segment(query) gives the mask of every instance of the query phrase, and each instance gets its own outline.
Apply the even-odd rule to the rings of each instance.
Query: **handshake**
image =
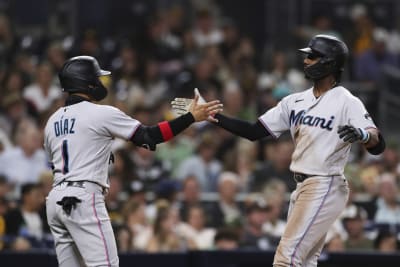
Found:
[[[218,120],[214,117],[216,113],[222,112],[223,103],[221,105],[219,100],[207,102],[204,99],[200,94],[196,87],[194,90],[194,95],[195,95],[194,99],[184,98],[175,98],[171,103],[172,109],[176,114],[180,116],[185,114],[191,112],[196,121],[200,121],[205,120],[212,122],[218,122]],[[206,117],[203,117],[205,113]]]

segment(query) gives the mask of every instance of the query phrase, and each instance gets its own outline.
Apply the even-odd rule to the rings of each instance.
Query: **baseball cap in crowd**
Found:
[[[255,211],[263,211],[267,212],[271,210],[271,206],[262,198],[258,198],[248,203],[247,204],[245,208],[246,214],[249,214]]]
[[[366,220],[367,218],[367,212],[361,207],[354,205],[350,205],[344,210],[341,217],[342,217],[342,220],[357,219]]]
[[[173,180],[167,179],[163,179],[165,180],[161,180],[157,185],[155,190],[158,197],[159,198],[163,198],[168,199],[174,194],[180,191],[181,190],[181,186],[180,182]]]
[[[135,180],[130,183],[129,189],[129,193],[132,194],[141,193],[146,191],[145,186],[143,182],[138,180]]]

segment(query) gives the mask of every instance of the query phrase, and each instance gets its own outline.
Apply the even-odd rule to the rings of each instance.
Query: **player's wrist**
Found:
[[[368,143],[368,142],[370,139],[370,133],[366,130],[362,128],[357,129],[360,131],[360,136],[361,134],[360,138],[361,136],[360,142],[364,144]]]

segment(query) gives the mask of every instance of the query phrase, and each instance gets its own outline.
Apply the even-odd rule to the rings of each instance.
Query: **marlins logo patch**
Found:
[[[370,114],[366,113],[367,114],[364,114],[365,119],[372,121],[372,116],[371,118]]]

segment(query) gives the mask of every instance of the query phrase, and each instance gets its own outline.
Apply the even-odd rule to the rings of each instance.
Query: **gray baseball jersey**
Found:
[[[60,267],[79,266],[82,259],[86,266],[119,266],[116,243],[104,200],[104,188],[110,187],[107,181],[111,147],[114,137],[118,137],[126,140],[130,139],[140,124],[137,120],[131,118],[116,108],[104,105],[100,105],[85,101],[60,108],[50,117],[45,128],[44,147],[53,166],[54,178],[54,185],[46,200],[48,222],[54,238],[58,261]],[[59,202],[66,198],[77,198],[79,203],[74,203],[75,208],[67,212]]]
[[[349,155],[351,144],[340,139],[337,130],[340,125],[351,125],[357,128],[367,128],[376,127],[361,101],[342,86],[338,86],[326,92],[318,98],[314,96],[312,88],[303,92],[290,95],[284,98],[279,104],[262,115],[259,119],[269,132],[275,137],[279,137],[284,131],[289,130],[295,143],[295,147],[290,168],[293,172],[301,173],[311,176],[304,181],[297,184],[297,189],[291,194],[287,225],[276,252],[274,260],[274,266],[303,266],[312,267],[317,266],[317,261],[324,243],[327,231],[345,207],[348,197],[349,191],[346,179],[343,175],[345,165]]]
[[[115,107],[104,105],[100,105],[85,101],[79,103],[61,108],[50,117],[45,128],[45,135],[44,146],[50,161],[54,167],[54,185],[63,180],[73,181],[88,180],[98,183],[105,187],[109,187],[107,180],[108,172],[108,165],[112,143],[115,137],[121,138],[126,140],[130,139],[140,124],[138,121],[130,117]]]

